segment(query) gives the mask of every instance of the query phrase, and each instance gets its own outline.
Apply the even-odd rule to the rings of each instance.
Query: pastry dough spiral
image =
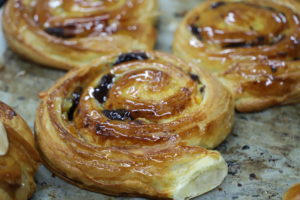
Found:
[[[103,0],[99,1],[89,0],[12,0],[7,3],[4,11],[3,24],[5,35],[9,45],[14,51],[35,62],[48,66],[65,69],[69,69],[81,66],[88,63],[95,58],[109,54],[132,50],[148,50],[152,49],[156,40],[156,32],[153,24],[157,14],[157,0]]]
[[[230,89],[235,97],[237,110],[245,112],[252,111],[258,111],[276,105],[295,103],[300,102],[300,16],[299,14],[300,6],[299,2],[292,0],[283,0],[279,1],[271,0],[243,0],[239,1],[235,0],[209,0],[200,5],[196,8],[188,13],[176,32],[173,47],[175,54],[188,61],[195,62],[199,67],[204,68],[214,73],[223,84]]]
[[[177,58],[163,53],[138,51],[110,56],[94,61],[91,65],[70,72],[45,93],[41,94],[42,100],[37,113],[36,123],[37,141],[41,154],[47,166],[59,176],[78,186],[94,191],[112,195],[135,196],[144,196],[153,198],[188,199],[209,191],[221,183],[227,173],[227,166],[220,154],[215,151],[206,150],[202,147],[213,148],[222,142],[230,132],[233,123],[234,103],[232,96],[217,80],[193,65],[189,65]]]
[[[15,112],[9,107],[0,101],[0,171],[0,200],[26,200],[31,197],[35,189],[35,183],[33,177],[38,167],[39,157],[34,145],[34,138],[30,129],[22,118]]]

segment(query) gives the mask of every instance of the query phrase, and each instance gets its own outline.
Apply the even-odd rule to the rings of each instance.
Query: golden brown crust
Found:
[[[213,148],[222,142],[231,131],[233,120],[233,99],[228,91],[216,80],[207,73],[172,56],[156,52],[132,52],[124,54],[108,56],[95,61],[89,66],[70,72],[45,93],[37,112],[36,122],[37,142],[43,159],[48,167],[61,177],[83,188],[112,195],[133,196],[145,196],[155,198],[166,198],[183,199],[183,196],[190,198],[208,191],[220,184],[227,172],[227,168],[221,156],[218,152],[206,150],[198,146]],[[188,186],[192,176],[196,180],[204,180],[194,184],[199,185],[203,182],[210,187],[197,188],[198,193],[191,192],[192,187]],[[212,178],[207,182],[206,177]],[[179,182],[180,177],[185,179]]]
[[[157,13],[157,0],[121,0],[94,2],[88,1],[69,0],[63,1],[41,0],[13,0],[8,2],[5,8],[3,19],[3,25],[5,36],[10,47],[16,52],[26,58],[43,65],[64,69],[70,69],[80,67],[88,63],[92,60],[108,54],[140,49],[144,50],[148,50],[152,49],[156,40],[156,31],[154,27],[154,23]]]
[[[300,183],[299,183],[297,184],[296,184],[293,186],[284,194],[283,199],[284,200],[299,200],[300,198]]]
[[[0,199],[11,200],[26,200],[31,197],[35,189],[34,175],[38,168],[39,156],[36,150],[35,151],[34,139],[31,131],[24,120],[14,111],[9,107],[0,101],[0,123],[4,125],[5,129],[8,139],[9,143],[9,147],[7,153],[0,157]]]
[[[300,6],[299,2],[292,0],[281,1],[269,0],[262,1],[258,0],[243,0],[241,1],[229,0],[220,1],[216,0],[208,0],[189,12],[180,25],[175,35],[173,46],[175,54],[188,61],[194,62],[199,66],[210,71],[215,74],[224,85],[231,90],[236,100],[236,109],[243,112],[258,111],[276,105],[295,103],[300,102],[300,50],[300,16],[299,14]]]

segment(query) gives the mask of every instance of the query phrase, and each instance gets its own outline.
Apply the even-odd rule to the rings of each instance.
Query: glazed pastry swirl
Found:
[[[26,200],[31,197],[35,189],[34,175],[38,167],[39,157],[34,145],[34,139],[32,133],[30,129],[22,118],[14,111],[9,107],[0,101],[0,147],[1,151],[0,156],[0,199],[7,200]]]
[[[215,74],[232,92],[236,99],[236,106],[239,111],[257,111],[275,105],[299,102],[300,98],[300,86],[299,82],[300,72],[299,65],[300,51],[300,21],[299,12],[300,4],[296,1],[292,0],[276,1],[267,0],[263,1],[255,0],[246,0],[238,1],[234,0],[214,1],[207,1],[196,8],[187,15],[178,29],[176,33],[174,44],[174,50],[176,54],[187,60],[191,60],[195,62],[201,67],[209,70]]]
[[[213,148],[222,142],[231,130],[233,118],[233,100],[230,94],[220,83],[205,72],[192,65],[188,65],[175,57],[166,54],[154,52],[131,52],[104,58],[96,61],[91,65],[69,73],[55,84],[50,90],[42,95],[43,100],[39,108],[36,121],[37,140],[41,153],[49,168],[62,177],[77,185],[91,190],[113,195],[142,196],[177,199],[191,198],[208,191],[220,184],[227,172],[227,167],[219,152],[206,150],[200,146]]]
[[[152,49],[156,39],[156,32],[153,25],[155,19],[157,3],[156,0],[103,0],[99,1],[89,0],[85,1],[81,0],[11,0],[6,6],[3,20],[5,35],[11,48],[18,53],[38,63],[54,67],[68,69],[81,66],[89,62],[95,58],[113,53],[137,49]]]

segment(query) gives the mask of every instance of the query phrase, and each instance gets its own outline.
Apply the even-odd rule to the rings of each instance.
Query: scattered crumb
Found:
[[[249,176],[250,180],[254,180],[255,179],[256,181],[257,177],[255,173],[253,173],[249,174]]]
[[[17,78],[22,76],[26,75],[26,71],[25,70],[21,70],[23,71],[18,72],[15,77]]]
[[[247,150],[251,148],[247,145],[246,145],[242,147],[242,150]]]

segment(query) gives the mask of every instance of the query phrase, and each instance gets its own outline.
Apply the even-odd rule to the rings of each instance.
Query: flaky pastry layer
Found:
[[[300,14],[299,16],[300,4],[295,0],[284,0],[280,1],[272,0],[243,0],[239,1],[235,0],[208,0],[198,6],[187,14],[176,32],[173,47],[175,54],[190,62],[194,62],[200,67],[208,70],[216,76],[232,93],[236,100],[236,109],[243,112],[258,111],[276,105],[295,103],[300,101],[300,22]]]
[[[4,11],[3,22],[4,33],[10,47],[16,52],[28,59],[43,65],[64,69],[70,69],[80,67],[88,63],[93,59],[113,53],[139,49],[148,50],[152,49],[156,40],[156,31],[154,27],[154,23],[157,13],[157,0],[112,0],[94,1],[72,0],[12,0],[8,1]]]
[[[38,167],[39,157],[34,144],[34,138],[30,129],[24,120],[13,110],[4,103],[0,101],[0,116],[1,130],[2,132],[0,140],[2,140],[6,136],[8,139],[8,148],[4,155],[0,155],[0,199],[7,200],[26,200],[30,198],[35,190],[34,175]],[[0,145],[4,145],[0,141]]]
[[[90,65],[68,73],[46,92],[41,94],[42,100],[37,112],[36,122],[37,142],[43,159],[48,167],[59,176],[80,187],[94,191],[112,195],[133,196],[143,196],[152,198],[173,199],[189,199],[204,193],[214,188],[222,182],[227,173],[227,166],[223,158],[218,152],[204,149],[203,147],[214,148],[224,140],[230,132],[233,124],[234,103],[230,92],[206,72],[175,57],[164,53],[136,51],[106,57],[95,61]]]

